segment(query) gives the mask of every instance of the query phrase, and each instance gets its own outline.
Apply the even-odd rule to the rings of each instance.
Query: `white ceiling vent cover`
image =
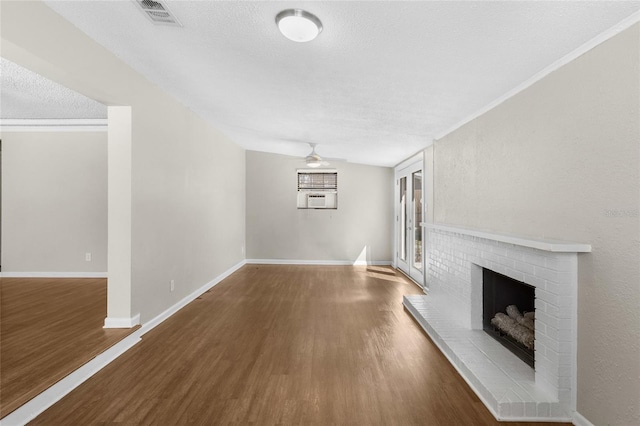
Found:
[[[183,27],[165,4],[159,1],[149,0],[135,0],[135,2],[140,8],[144,14],[149,19],[156,24]]]

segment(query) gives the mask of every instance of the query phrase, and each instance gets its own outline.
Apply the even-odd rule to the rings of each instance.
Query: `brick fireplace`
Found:
[[[403,303],[498,420],[523,420],[570,421],[575,410],[576,368],[577,253],[590,251],[590,245],[549,240],[532,239],[426,223],[424,233],[426,245],[426,278],[429,289],[428,296],[406,296]],[[535,366],[531,367],[483,331],[483,268],[524,283],[535,289]]]

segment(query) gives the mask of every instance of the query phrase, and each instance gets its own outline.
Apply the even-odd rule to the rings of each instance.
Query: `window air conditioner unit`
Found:
[[[318,192],[314,191],[300,191],[298,194],[298,208],[307,209],[336,209],[337,205],[337,192],[335,191]]]
[[[298,169],[297,173],[298,177],[298,183],[297,205],[298,209],[337,209],[337,170],[333,169]]]

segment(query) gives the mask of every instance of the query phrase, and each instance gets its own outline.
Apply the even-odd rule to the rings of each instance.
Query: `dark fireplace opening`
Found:
[[[534,338],[535,288],[529,285],[483,267],[483,329],[508,349],[533,368],[534,364]]]

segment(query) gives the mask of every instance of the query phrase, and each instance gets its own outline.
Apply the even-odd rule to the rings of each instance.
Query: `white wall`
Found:
[[[132,279],[134,295],[134,312],[160,312],[168,302],[178,300],[245,259],[245,151],[231,142],[193,113],[177,103],[162,105],[162,114],[170,118],[158,126],[156,115],[133,111],[133,154]],[[170,279],[175,279],[176,292],[169,294]]]
[[[593,252],[579,255],[578,336],[578,412],[595,424],[640,424],[640,223],[638,211],[640,207],[640,28],[636,25],[598,46],[495,108],[436,142],[434,146],[434,222],[520,235],[552,238],[592,244]]]
[[[393,202],[393,169],[340,162],[336,162],[326,167],[338,170],[338,210],[297,209],[297,169],[304,168],[304,161],[295,157],[251,151],[246,151],[247,259],[276,259],[299,260],[392,262]]]
[[[42,3],[31,2],[2,2],[2,55],[7,59],[102,103],[111,106],[132,106],[131,138],[131,251],[131,316],[139,312],[144,323],[242,261],[245,237],[244,151],[186,107],[148,81]],[[175,279],[175,292],[170,292],[170,279]]]
[[[3,214],[2,221],[2,269],[3,273],[22,272],[88,272],[107,273],[107,138],[105,132],[26,132],[12,133],[4,132],[1,137],[3,146],[2,195]],[[85,261],[85,253],[91,253],[91,262]]]

